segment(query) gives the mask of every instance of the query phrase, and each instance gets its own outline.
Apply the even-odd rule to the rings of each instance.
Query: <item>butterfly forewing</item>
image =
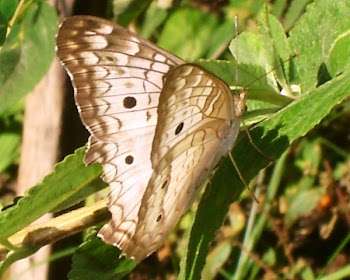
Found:
[[[239,131],[240,117],[234,109],[234,102],[230,91],[225,83],[202,68],[192,64],[184,64],[170,71],[168,75],[160,96],[158,111],[158,121],[152,151],[152,158],[153,172],[142,200],[139,215],[139,222],[136,228],[135,234],[124,251],[127,256],[142,259],[159,248],[185,211],[189,208],[208,175],[222,157],[231,149]]]
[[[57,52],[58,56],[72,78],[76,91],[75,97],[77,105],[80,109],[81,117],[90,131],[101,140],[115,140],[118,133],[127,130],[141,128],[156,124],[156,113],[160,91],[163,86],[163,77],[170,69],[184,61],[135,35],[126,29],[99,18],[84,16],[75,16],[67,19],[61,26],[57,39]]]
[[[153,138],[157,121],[157,109],[160,92],[163,87],[164,75],[171,69],[184,62],[181,59],[145,40],[124,28],[102,19],[88,16],[77,16],[66,19],[60,28],[57,38],[57,54],[72,79],[75,90],[75,99],[82,120],[91,134],[89,141],[89,146],[85,159],[88,164],[96,162],[103,163],[103,179],[111,185],[110,204],[109,208],[112,214],[112,220],[101,231],[102,237],[107,241],[123,249],[128,243],[129,238],[133,235],[138,218],[138,212],[142,196],[152,173],[150,157]]]

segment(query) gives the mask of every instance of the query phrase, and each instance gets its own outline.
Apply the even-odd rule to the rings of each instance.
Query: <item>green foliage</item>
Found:
[[[146,9],[152,1],[153,0],[145,0],[141,2],[136,0],[131,0],[123,1],[121,4],[119,0],[115,1],[114,10],[114,14],[117,20],[121,25],[126,26]]]
[[[106,245],[105,243],[96,237],[96,231],[93,231],[86,239],[85,241],[76,252],[73,258],[72,270],[69,274],[69,280],[93,280],[98,279],[113,280],[120,279],[132,270],[137,264],[135,261],[124,259],[120,259],[116,258],[118,250],[114,247]]]
[[[3,44],[6,38],[7,28],[7,24],[10,20],[13,15],[18,4],[18,1],[8,0],[1,0],[0,3],[0,45],[4,45]]]
[[[11,129],[12,128],[7,128],[5,127],[0,134],[0,155],[1,153],[0,161],[0,174],[4,172],[18,157],[19,156],[19,152],[20,136],[18,132]]]
[[[29,192],[14,206],[4,211],[0,215],[0,239],[3,243],[12,234],[28,225],[46,213],[51,212],[55,212],[59,210],[67,208],[78,203],[83,200],[91,194],[106,186],[101,181],[99,177],[101,173],[101,167],[98,165],[92,165],[86,168],[83,162],[83,157],[85,148],[81,148],[72,155],[68,156],[63,161],[56,165],[54,171],[41,182],[29,190]]]
[[[7,116],[12,114],[22,108],[22,103],[25,94],[33,89],[47,71],[54,57],[54,39],[57,28],[57,17],[54,11],[44,2],[35,2],[26,9],[14,23],[9,34],[0,51],[0,116]],[[9,13],[11,13],[10,6]]]
[[[261,262],[286,278],[314,279],[329,276],[336,278],[350,276],[349,267],[345,266],[332,274],[327,272],[327,266],[338,256],[349,240],[349,235],[341,237],[332,252],[325,256],[324,267],[313,267],[302,260],[292,266],[284,249],[279,247],[284,240],[275,243],[264,239],[265,231],[276,232],[270,217],[283,219],[283,230],[290,232],[303,219],[313,218],[322,198],[330,193],[322,180],[323,149],[327,152],[334,167],[334,179],[340,181],[350,177],[348,150],[338,138],[350,137],[347,130],[340,137],[332,126],[334,119],[343,131],[348,125],[350,106],[345,101],[349,94],[350,82],[349,59],[350,1],[345,0],[293,1],[280,0],[268,7],[261,1],[233,1],[218,9],[214,6],[206,12],[187,1],[181,1],[180,6],[162,7],[155,1],[146,1],[140,6],[137,1],[126,1],[123,7],[114,3],[114,13],[117,21],[125,25],[132,23],[147,38],[157,38],[159,45],[187,60],[193,60],[221,78],[236,92],[247,90],[249,99],[247,103],[248,109],[245,119],[257,125],[246,134],[242,133],[234,147],[232,154],[243,178],[249,182],[272,162],[255,147],[277,162],[274,167],[266,172],[265,177],[267,188],[263,196],[256,196],[262,202],[251,209],[247,230],[233,240],[242,240],[242,246],[237,249],[230,238],[222,240],[218,237],[232,202],[238,199],[245,187],[228,158],[224,158],[209,182],[198,206],[193,223],[184,235],[187,245],[174,244],[182,249],[179,279],[212,279],[220,275],[229,279],[261,279],[268,274]],[[16,1],[0,0],[0,58],[0,172],[9,172],[19,156],[20,134],[18,123],[24,97],[47,71],[54,54],[54,36],[57,29],[56,13],[42,1],[34,2],[23,10],[8,29],[17,6]],[[9,247],[8,238],[44,214],[65,209],[82,201],[105,186],[100,179],[101,167],[96,165],[86,167],[83,163],[84,147],[55,166],[54,170],[14,205],[0,214],[0,242]],[[69,279],[121,279],[135,268],[136,262],[118,258],[119,251],[96,238],[94,230],[75,252]],[[257,30],[250,23],[254,17],[259,32],[246,31],[237,36],[233,23],[234,13],[246,15],[242,22],[247,21],[249,30]],[[13,251],[2,265],[1,274],[13,261],[37,251],[37,246]],[[170,254],[172,263],[179,264],[179,258],[173,249]],[[260,262],[255,261],[248,252],[257,252]],[[332,131],[335,136],[327,140],[328,131]],[[177,228],[180,232],[175,239],[180,239],[183,229]],[[291,265],[288,272],[282,270],[287,265]],[[286,208],[282,213],[277,204]],[[167,274],[159,268],[161,276]],[[219,57],[227,60],[210,60]],[[295,90],[295,85],[300,85],[300,90]],[[322,224],[331,225],[323,219]]]
[[[157,43],[160,46],[165,49],[170,50],[174,53],[183,58],[190,61],[198,57],[202,57],[205,52],[205,48],[206,46],[205,41],[209,36],[211,34],[216,23],[216,18],[209,14],[205,14],[196,9],[182,9],[173,13],[166,22]],[[175,37],[174,34],[178,34]]]
[[[294,60],[302,91],[306,93],[326,81],[320,77],[335,78],[330,76],[327,70],[329,56],[333,46],[339,39],[349,32],[350,20],[348,16],[349,10],[349,5],[348,1],[338,1],[335,3],[332,1],[317,1],[307,7],[307,12],[290,32],[290,41],[293,51],[303,53]],[[348,53],[343,56],[343,60],[348,60]],[[336,72],[334,68],[332,72]]]

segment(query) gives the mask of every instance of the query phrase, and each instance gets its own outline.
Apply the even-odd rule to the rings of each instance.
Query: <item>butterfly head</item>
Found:
[[[242,116],[246,110],[246,91],[243,91],[236,95],[233,96],[234,100],[235,117],[237,117],[238,118]]]

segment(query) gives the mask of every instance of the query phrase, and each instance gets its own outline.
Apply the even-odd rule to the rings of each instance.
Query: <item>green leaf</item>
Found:
[[[243,32],[233,40],[230,44],[229,48],[232,54],[238,62],[239,64],[243,64],[260,66],[264,71],[267,64],[265,52],[266,51],[263,43],[261,39],[258,35],[248,32]]]
[[[240,91],[243,89],[248,89],[248,99],[258,100],[274,104],[280,107],[285,106],[291,102],[291,99],[282,95],[272,86],[268,82],[266,75],[264,76],[265,70],[258,65],[240,63],[239,65],[232,61],[199,60],[195,62],[215,74],[227,83],[230,87],[239,88],[235,91]],[[235,75],[237,71],[238,75]]]
[[[85,152],[85,148],[80,148],[72,155],[67,156],[62,162],[56,165],[53,173],[45,177],[43,181],[32,188],[28,192],[15,206],[11,207],[0,214],[0,240],[3,241],[13,234],[31,223],[44,214],[52,211],[56,209],[62,209],[64,204],[66,207],[77,203],[92,193],[95,192],[105,185],[100,182],[101,166],[96,164],[85,167],[83,161],[83,157]],[[96,188],[91,190],[91,185]]]
[[[206,52],[210,46],[210,38],[217,25],[217,20],[215,16],[208,14],[196,9],[187,9],[179,10],[173,13],[167,21],[158,40],[158,45],[174,53],[184,59],[191,61],[194,59],[202,57]]]
[[[0,0],[0,47],[4,42],[6,37],[8,24],[9,21],[12,17],[16,9],[18,2],[19,1],[9,0]]]
[[[144,38],[148,38],[153,34],[157,27],[158,27],[165,21],[168,14],[168,9],[159,6],[159,3],[155,2],[152,2],[150,6],[147,10],[144,21],[142,25],[142,27],[139,33],[140,36]]]
[[[210,39],[211,43],[207,52],[206,57],[211,58],[216,58],[220,52],[221,52],[226,49],[227,46],[230,42],[235,36],[236,33],[234,25],[232,21],[232,19],[228,19],[219,25],[215,28],[215,31]]]
[[[255,145],[262,149],[264,153],[274,158],[279,158],[295,139],[304,135],[323,119],[330,111],[333,107],[337,105],[349,95],[348,90],[350,83],[350,73],[346,73],[332,80],[285,107],[269,119],[256,126],[250,133]],[[210,186],[206,188],[203,198],[200,202],[195,220],[193,225],[186,256],[182,262],[181,270],[179,279],[199,279],[208,253],[210,244],[214,239],[218,230],[222,225],[230,204],[237,199],[244,187],[237,174],[233,172],[234,168],[228,158],[225,158],[218,170],[210,181]],[[268,165],[267,159],[260,154],[250,143],[247,135],[243,135],[237,142],[233,151],[233,156],[245,180],[248,181],[254,177],[260,170]]]
[[[1,18],[7,22],[11,19],[17,7],[19,0],[0,0],[0,18]]]
[[[0,161],[0,174],[19,157],[19,149],[21,137],[19,133],[12,131],[8,130],[0,133],[0,156],[1,154]]]
[[[125,26],[129,25],[131,21],[135,19],[149,6],[152,1],[153,0],[145,0],[141,1],[137,0],[128,0],[126,1],[114,0],[113,11],[116,18],[119,24]]]
[[[263,43],[265,52],[263,52],[264,56],[265,66],[266,70],[269,71],[274,67],[278,65],[278,59],[276,49],[276,44],[273,39],[270,26],[270,21],[273,17],[268,14],[267,7],[268,6],[264,5],[263,8],[257,17],[259,29],[259,37]],[[273,21],[273,22],[277,28],[277,24],[276,21]],[[276,28],[275,29],[276,31],[280,31]]]
[[[282,15],[286,5],[287,1],[288,0],[276,0],[275,2],[274,0],[273,7],[272,5],[270,13],[276,17],[276,18],[280,18]]]
[[[72,269],[68,276],[69,280],[114,280],[121,279],[135,267],[137,263],[134,261],[123,258],[118,258],[120,251],[115,247],[106,244],[98,238],[92,236],[79,247],[73,257]]]
[[[313,180],[314,181],[310,184],[313,185],[314,183],[315,177],[318,173],[318,169],[322,159],[321,153],[320,142],[321,142],[319,137],[311,141],[309,140],[301,141],[299,144],[299,154],[295,164],[304,175],[303,177],[308,176],[310,176]]]
[[[6,41],[0,51],[0,115],[8,115],[16,111],[23,100],[25,94],[32,90],[47,71],[54,57],[54,40],[57,28],[57,17],[54,10],[47,4],[43,1],[39,2],[34,2],[25,12],[22,19],[15,23]]]
[[[291,226],[296,220],[302,216],[306,215],[317,206],[323,194],[323,190],[319,188],[315,189],[312,189],[302,192],[295,196],[293,200],[290,204],[287,210],[285,217],[286,222],[288,226]]]
[[[289,184],[285,188],[284,194],[284,198],[289,208],[289,204],[292,203],[297,196],[309,190],[314,186],[317,179],[318,169],[321,162],[321,156],[320,139],[316,138],[315,140],[311,141],[307,139],[299,141],[298,146],[297,158],[293,165],[295,165],[299,170],[300,174],[303,174],[300,179]]]
[[[214,279],[214,278],[217,274],[219,270],[228,259],[232,250],[232,244],[231,244],[227,241],[221,243],[208,255],[206,264],[203,270],[201,277],[201,279],[205,280],[209,280]]]
[[[305,7],[313,1],[311,0],[300,0],[296,1],[291,1],[287,11],[285,15],[284,25],[284,29],[286,30],[290,30],[295,24],[301,15],[305,11]]]
[[[290,32],[290,42],[294,53],[299,51],[302,53],[292,61],[295,66],[301,83],[302,92],[307,92],[313,89],[318,85],[323,83],[330,78],[326,65],[329,55],[336,40],[350,29],[350,1],[346,0],[335,1],[329,0],[318,0],[307,6],[307,12],[301,18],[295,27]]]
[[[258,17],[259,21],[259,26],[260,34],[256,35],[252,33],[244,32],[232,41],[229,47],[232,54],[235,58],[238,64],[243,65],[254,65],[264,70],[261,76],[256,77],[256,80],[264,78],[271,87],[274,88],[274,91],[279,94],[278,82],[288,95],[289,96],[293,96],[293,95],[286,81],[286,77],[289,77],[290,63],[285,61],[290,57],[290,47],[282,28],[280,24],[273,16],[268,14],[265,5]],[[243,71],[238,71],[238,76],[240,76]],[[249,81],[255,83],[254,80]],[[284,68],[285,74],[283,71]]]
[[[349,30],[345,33],[340,35],[336,40],[334,45],[333,45],[329,55],[329,58],[326,64],[327,64],[329,72],[332,77],[336,76],[350,68],[350,30]]]
[[[274,49],[276,53],[276,62],[273,66],[275,69],[274,73],[276,74],[277,81],[281,84],[283,88],[287,88],[287,82],[290,82],[293,78],[290,73],[291,62],[287,60],[291,58],[292,53],[290,45],[285,33],[284,34],[283,28],[280,22],[276,18],[271,15],[270,14],[268,20],[269,24],[271,37],[273,41],[274,45]]]
[[[283,66],[288,69],[289,67],[289,63],[282,65],[278,51],[279,50],[284,54],[290,50],[288,43],[286,41],[285,35],[280,24],[273,16],[268,14],[267,7],[266,4],[263,10],[260,12],[258,18],[259,30],[259,34],[262,41],[264,45],[266,61],[265,70],[266,68],[266,74],[269,78],[271,84],[277,86],[277,82],[286,92],[288,96],[293,96],[291,91],[286,81],[285,76],[282,70]],[[286,55],[289,59],[290,53]]]

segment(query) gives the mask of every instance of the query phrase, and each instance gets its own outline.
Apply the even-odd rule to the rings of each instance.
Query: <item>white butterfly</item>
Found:
[[[100,230],[99,235],[104,241],[120,248],[127,257],[141,260],[155,251],[163,244],[169,233],[192,203],[209,174],[221,158],[230,151],[239,131],[240,119],[245,107],[245,93],[233,97],[228,87],[223,81],[198,65],[188,63],[122,27],[102,19],[89,16],[75,16],[65,20],[60,29],[57,39],[57,54],[70,76],[75,89],[75,99],[82,121],[91,134],[85,160],[86,164],[101,163],[103,167],[103,180],[111,186],[109,209],[113,218]]]

